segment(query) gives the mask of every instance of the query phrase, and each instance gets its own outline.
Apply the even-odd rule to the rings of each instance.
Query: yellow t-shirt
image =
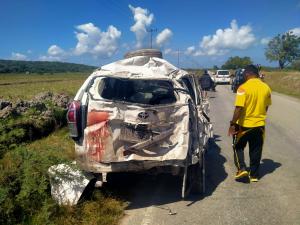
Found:
[[[265,125],[266,113],[266,109],[271,103],[271,90],[269,86],[257,78],[251,78],[239,87],[236,95],[235,106],[243,107],[242,114],[237,122],[240,126],[247,127],[256,127]]]

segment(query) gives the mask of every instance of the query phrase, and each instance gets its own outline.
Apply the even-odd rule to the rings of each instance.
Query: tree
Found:
[[[295,60],[294,62],[293,60],[291,67],[296,70],[299,70],[300,72],[300,60]]]
[[[213,68],[214,70],[218,70],[220,68],[216,65],[214,65]]]
[[[277,36],[270,40],[266,49],[265,54],[266,58],[270,61],[278,61],[278,62],[280,69],[282,69],[295,60],[299,59],[300,57],[300,37],[298,37],[291,32],[289,32],[282,34],[278,34]]]
[[[252,61],[250,57],[244,57],[242,58],[238,56],[234,56],[236,57],[230,57],[225,63],[222,67],[224,69],[235,69],[242,68],[250,64],[252,64]]]

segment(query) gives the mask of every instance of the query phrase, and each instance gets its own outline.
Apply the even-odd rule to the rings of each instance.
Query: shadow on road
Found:
[[[173,176],[170,174],[165,174],[151,175],[147,173],[120,173],[116,174],[110,174],[110,177],[108,177],[108,182],[103,190],[107,194],[113,196],[126,202],[129,205],[125,209],[132,209],[143,208],[155,205],[157,206],[171,203],[176,202],[181,200],[181,188],[182,178],[178,176]]]
[[[226,179],[228,175],[225,169],[224,165],[227,160],[226,159],[226,158],[221,155],[221,148],[215,143],[220,141],[221,136],[217,135],[214,135],[214,139],[210,139],[209,144],[209,149],[206,154],[206,189],[205,194],[197,196],[192,196],[187,200],[191,200],[194,202],[189,203],[188,206],[189,206],[195,203],[196,201],[201,200],[207,197],[211,196],[218,186]]]
[[[111,195],[123,200],[128,203],[127,209],[143,208],[151,206],[159,206],[183,200],[181,199],[182,176],[173,176],[170,174],[166,174],[150,175],[146,173],[142,174],[136,173],[120,173],[118,174],[109,174],[108,178],[108,182],[103,189],[105,194]],[[191,195],[185,200],[192,201],[188,206],[213,194],[219,184],[223,182],[226,178],[228,176],[223,165],[227,160],[220,154],[221,150],[219,146],[216,143],[221,137],[215,134],[215,138],[209,141],[209,148],[206,154],[206,191],[204,195]]]
[[[227,161],[225,157],[221,155],[221,149],[216,142],[220,141],[221,136],[217,135],[214,135],[214,139],[211,139],[209,143],[209,150],[207,151],[206,158],[206,192],[204,196],[205,197],[212,195],[215,190],[218,186],[221,183],[226,179],[228,175],[225,169],[224,165],[226,161]]]
[[[280,162],[275,162],[271,159],[262,159],[262,162],[260,166],[260,178],[261,178],[267,175],[268,174],[272,173],[283,164],[279,163]]]

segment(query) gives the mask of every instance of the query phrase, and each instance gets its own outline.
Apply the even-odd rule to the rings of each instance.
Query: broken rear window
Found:
[[[123,101],[132,103],[147,104],[151,105],[166,104],[174,103],[176,100],[173,89],[172,83],[168,81],[158,80],[138,80],[128,79],[112,78],[109,77],[102,79],[98,87],[98,92],[102,98],[112,100]]]

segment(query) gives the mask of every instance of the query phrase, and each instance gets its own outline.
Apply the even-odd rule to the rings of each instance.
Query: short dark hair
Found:
[[[244,74],[249,73],[254,74],[258,76],[259,76],[259,70],[255,65],[251,64],[249,65],[248,65],[245,67]]]

